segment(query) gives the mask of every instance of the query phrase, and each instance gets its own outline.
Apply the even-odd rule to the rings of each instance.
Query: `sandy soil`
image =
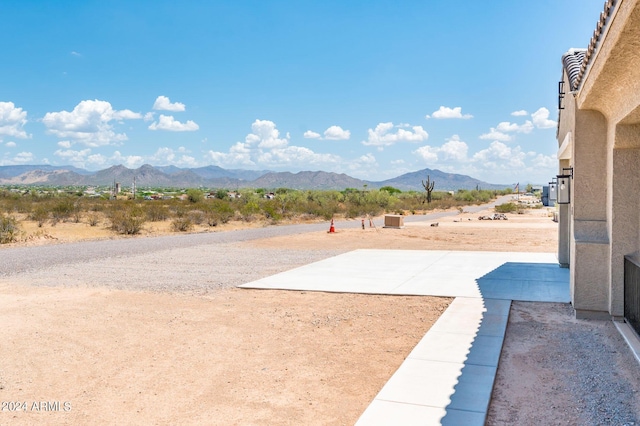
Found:
[[[440,219],[436,222],[421,222],[407,223],[403,229],[383,228],[383,219],[376,219],[371,227],[365,221],[365,229],[337,229],[332,235],[325,232],[308,233],[301,237],[297,235],[258,240],[246,243],[254,247],[268,248],[278,246],[297,249],[313,248],[318,249],[335,249],[352,250],[361,248],[435,250],[525,251],[544,252],[557,252],[557,224],[553,222],[549,216],[549,210],[529,210],[524,214],[508,214],[508,220],[489,221],[477,219],[481,215],[490,213],[472,214],[466,213]],[[430,226],[435,223],[439,226]]]
[[[0,348],[0,401],[19,402],[21,411],[0,410],[0,424],[336,424],[353,424],[406,355],[450,303],[450,299],[422,297],[388,297],[315,293],[226,289],[208,297],[93,289],[10,287],[0,287],[0,317],[2,344]],[[50,403],[53,411],[38,410],[41,400]]]
[[[352,424],[426,331],[450,303],[450,299],[226,289],[205,296],[83,287],[34,287],[17,279],[0,282],[0,401],[18,403],[27,410],[12,411],[0,406],[0,424],[107,424]],[[375,220],[377,228],[340,229],[334,234],[321,232],[238,243],[267,250],[275,248],[350,250],[360,248],[525,251],[553,252],[557,250],[557,227],[546,210],[531,210],[522,215],[508,215],[509,221],[477,221],[479,214],[465,214],[439,220],[436,228],[427,223],[409,223],[401,230],[381,228],[382,220]],[[533,332],[520,329],[516,335],[510,320],[505,349],[506,356],[501,361],[490,424],[518,424],[525,406],[540,414],[559,394],[539,390],[536,386],[517,392],[509,384],[522,381],[522,369],[529,369],[531,382],[544,384],[546,377],[569,372],[540,355],[542,348],[526,344]],[[66,236],[58,224],[54,242],[91,238],[89,231]],[[570,337],[549,327],[543,338],[561,345]],[[552,410],[546,417],[538,415],[539,424],[558,424]],[[25,244],[48,244],[50,239],[42,238]],[[41,401],[53,411],[37,411]],[[570,403],[571,395],[557,404]]]

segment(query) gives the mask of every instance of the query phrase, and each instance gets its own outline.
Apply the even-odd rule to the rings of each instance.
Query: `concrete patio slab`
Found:
[[[541,253],[468,252],[383,250],[357,250],[239,286],[245,288],[279,289],[398,295],[422,295],[456,297],[451,304],[412,351],[358,420],[357,425],[383,425],[392,424],[415,425],[484,425],[505,334],[512,300],[558,302],[570,302],[568,269],[559,268],[555,254]]]
[[[570,300],[567,269],[559,268],[554,253],[471,252],[400,250],[356,250],[351,252],[248,283],[239,287],[248,288],[309,290],[356,293],[410,295],[426,295],[450,297],[464,297],[532,301],[566,302]]]

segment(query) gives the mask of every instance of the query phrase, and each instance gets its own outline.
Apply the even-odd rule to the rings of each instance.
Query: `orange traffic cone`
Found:
[[[328,232],[329,233],[335,233],[334,220],[332,219],[331,221],[330,228]]]

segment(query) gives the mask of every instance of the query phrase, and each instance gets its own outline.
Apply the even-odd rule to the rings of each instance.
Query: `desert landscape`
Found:
[[[24,241],[0,248],[5,263],[0,283],[0,358],[4,359],[0,367],[0,424],[353,424],[408,353],[451,302],[449,298],[363,295],[238,289],[234,286],[358,248],[426,250],[556,251],[558,226],[552,220],[552,209],[526,209],[524,214],[507,214],[508,220],[480,221],[477,217],[494,212],[490,209],[407,223],[403,229],[382,228],[382,218],[375,218],[371,227],[338,226],[332,235],[312,224],[307,232],[263,237],[261,228],[240,230],[241,224],[229,224],[226,242],[196,243],[175,247],[150,244],[166,234],[159,225],[139,237],[117,237],[79,232],[64,234],[64,223]],[[635,360],[611,322],[574,320],[570,305],[514,303],[487,422],[491,424],[630,424],[638,421],[640,378]],[[79,262],[55,260],[41,268],[23,267],[12,253],[40,256],[43,252],[65,258],[90,247],[77,242],[94,238],[108,240],[92,242],[134,245],[121,256],[109,255]],[[254,231],[256,236],[235,242],[232,236]]]

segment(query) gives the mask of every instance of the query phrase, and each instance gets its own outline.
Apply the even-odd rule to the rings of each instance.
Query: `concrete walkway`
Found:
[[[568,270],[559,268],[555,254],[530,253],[376,250],[357,250],[243,285],[243,288],[280,289],[398,295],[422,295],[456,297],[454,301],[417,345],[360,417],[357,425],[385,425],[392,424],[415,425],[484,425],[506,329],[511,301],[570,302]]]

